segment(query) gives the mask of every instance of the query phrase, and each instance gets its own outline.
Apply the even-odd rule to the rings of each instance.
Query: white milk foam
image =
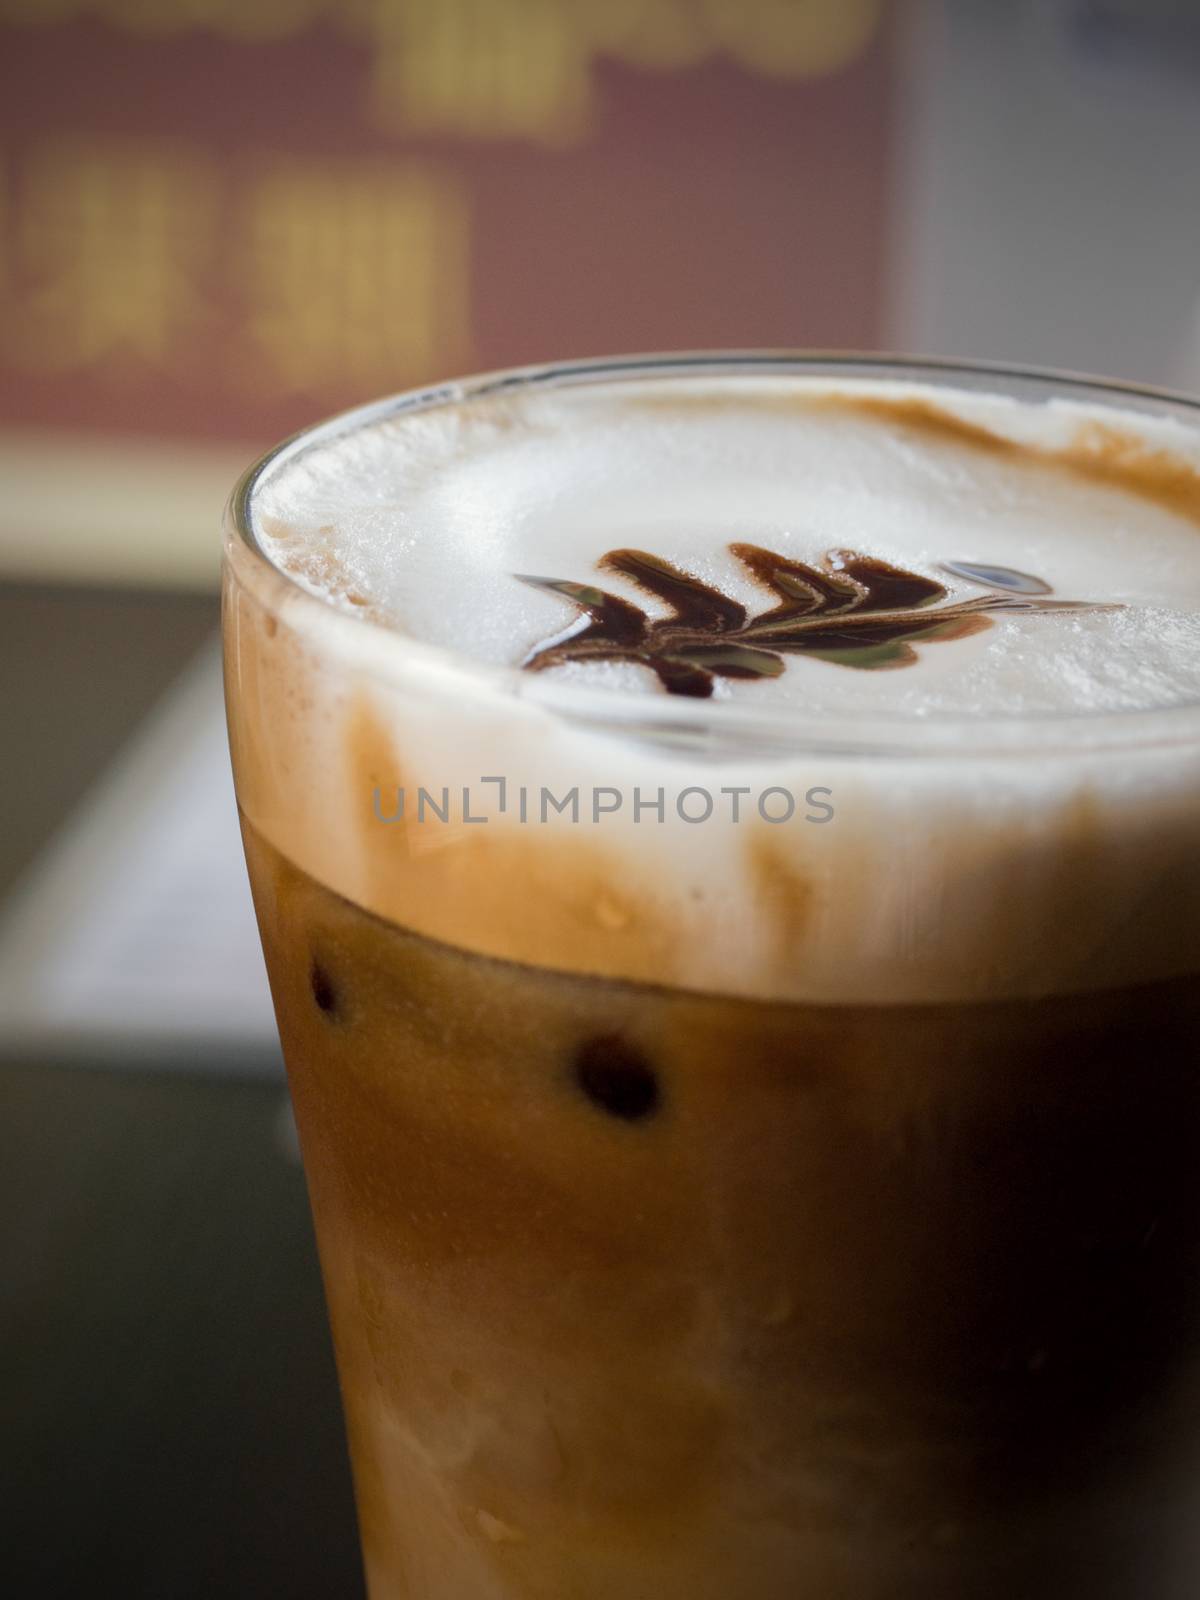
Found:
[[[257,583],[244,552],[232,551],[234,745],[243,810],[271,841],[321,881],[373,911],[470,949],[559,967],[771,998],[868,1003],[1000,998],[1150,979],[1200,966],[1200,711],[1200,573],[1200,432],[1177,419],[1057,399],[1042,404],[913,383],[774,377],[643,379],[535,389],[393,416],[286,455],[259,483],[251,511],[262,550],[294,583],[267,601],[273,627],[235,588]],[[737,540],[816,566],[828,552],[852,551],[939,581],[947,592],[928,614],[991,592],[945,564],[1012,568],[1049,586],[1052,598],[1112,609],[988,612],[991,625],[969,637],[915,643],[916,662],[879,671],[788,653],[778,677],[714,681],[713,701],[778,716],[772,751],[708,746],[703,755],[590,730],[537,696],[542,684],[581,685],[678,705],[646,665],[571,660],[538,674],[517,671],[522,659],[581,615],[568,599],[518,581],[518,572],[598,586],[661,618],[667,605],[596,563],[614,547],[643,549],[718,588],[755,615],[779,603],[728,550]],[[489,821],[384,825],[370,811],[373,795],[476,784],[485,773],[552,788],[614,786],[626,796],[623,813],[601,823],[521,822],[475,786],[471,806]],[[1018,716],[1059,717],[1054,738],[1022,753],[812,754],[813,721],[844,733],[858,719],[961,729],[965,743]],[[737,785],[832,791],[833,823],[680,820],[669,798],[684,787]],[[1104,747],[1102,713],[1175,710],[1163,737]],[[632,786],[669,794],[665,822],[629,817]],[[792,716],[809,732],[781,756],[778,733]]]
[[[307,453],[263,486],[258,519],[271,558],[339,605],[351,594],[371,600],[378,617],[400,632],[499,665],[511,665],[578,615],[567,601],[515,581],[519,572],[597,584],[662,616],[667,607],[620,576],[597,574],[596,559],[612,547],[639,547],[671,561],[758,611],[774,604],[727,550],[738,539],[811,564],[831,549],[849,548],[944,580],[950,603],[982,594],[981,586],[945,576],[942,562],[998,563],[1041,577],[1060,599],[1120,602],[1119,612],[1003,615],[974,639],[920,650],[920,665],[903,671],[862,672],[810,657],[791,657],[781,677],[749,683],[717,679],[716,695],[839,715],[864,711],[918,715],[1143,709],[1200,699],[1200,532],[1195,521],[1140,495],[1028,458],[1016,459],[883,415],[823,404],[839,393],[810,380],[665,384],[554,391],[386,422]],[[919,398],[1004,438],[1053,449],[1096,422],[1096,412],[1061,400],[1039,408],[996,396],[966,396],[908,385],[859,385],[853,391],[885,400]],[[1107,418],[1135,428],[1139,437],[1200,467],[1200,437],[1172,420]],[[553,668],[563,678],[662,692],[646,667],[587,663]]]

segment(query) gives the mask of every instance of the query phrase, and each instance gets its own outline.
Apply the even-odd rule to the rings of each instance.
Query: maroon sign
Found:
[[[5,6],[0,31],[0,421],[153,435],[263,441],[356,399],[478,368],[626,350],[774,344],[869,347],[879,341],[888,48],[877,0],[427,0],[50,0]]]

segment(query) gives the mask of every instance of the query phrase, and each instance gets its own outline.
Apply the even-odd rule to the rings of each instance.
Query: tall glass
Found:
[[[469,662],[327,603],[264,556],[255,499],[267,477],[310,447],[382,420],[530,388],[794,372],[923,381],[1038,400],[1058,395],[1197,423],[1186,402],[1112,386],[945,365],[773,355],[616,362],[507,374],[383,402],[295,438],[250,470],[229,509],[224,598],[230,735],[245,845],[306,1167],[348,1428],[371,1600],[1013,1600],[1184,1600],[1200,1590],[1200,717],[1190,706],[1079,718],[826,720],[753,704],[605,691]],[[742,921],[704,911],[735,829]],[[637,827],[654,829],[654,866],[670,890],[643,891],[626,870]],[[744,814],[695,820],[709,796],[741,788]],[[621,817],[589,815],[597,789],[624,797]],[[582,819],[537,802],[579,788]]]

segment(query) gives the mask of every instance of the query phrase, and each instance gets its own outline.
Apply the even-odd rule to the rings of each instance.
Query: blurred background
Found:
[[[239,470],[277,438],[354,401],[482,368],[623,351],[741,345],[898,350],[1050,365],[1200,390],[1200,7],[1170,0],[0,0],[0,746],[0,1585],[10,1594],[351,1596],[361,1592],[348,1478],[308,1218],[237,840],[214,651],[219,511]]]

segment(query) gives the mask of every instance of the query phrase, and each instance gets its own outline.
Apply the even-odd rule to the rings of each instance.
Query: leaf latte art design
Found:
[[[1050,599],[1051,587],[1038,578],[989,563],[945,562],[941,571],[987,590],[983,595],[941,606],[949,591],[939,581],[848,550],[830,550],[813,566],[752,544],[732,543],[729,549],[762,588],[773,593],[777,604],[752,616],[740,602],[658,556],[634,549],[611,550],[598,561],[599,570],[619,574],[670,607],[667,615],[653,618],[632,602],[593,585],[525,574],[515,574],[521,581],[569,600],[579,613],[567,627],[534,648],[520,665],[532,671],[578,661],[628,661],[650,667],[670,694],[711,697],[715,677],[734,679],[774,678],[784,673],[786,654],[808,655],[860,671],[911,667],[919,659],[914,646],[965,638],[992,626],[991,613],[1006,611],[1092,611],[1119,609],[1105,604]]]

